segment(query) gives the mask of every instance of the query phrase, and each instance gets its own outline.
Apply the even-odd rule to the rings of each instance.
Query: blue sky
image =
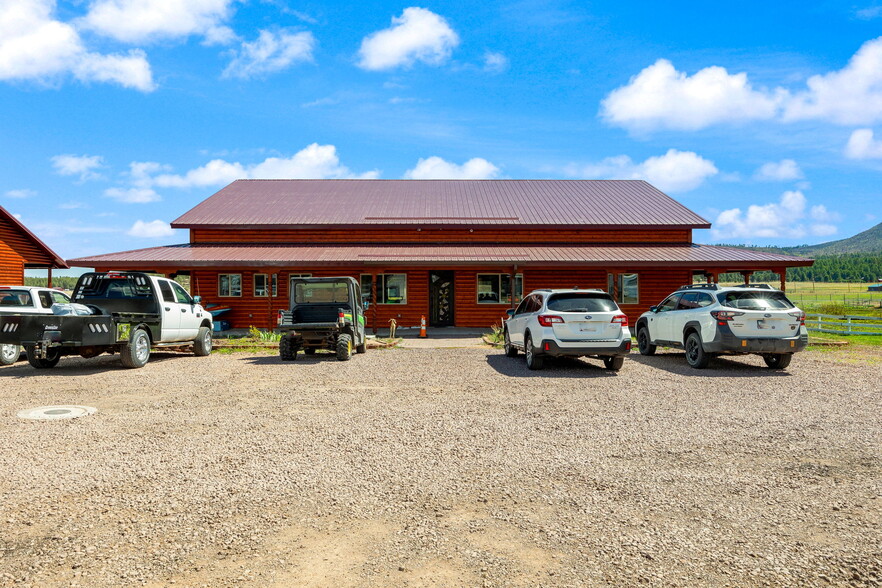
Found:
[[[65,258],[187,241],[186,232],[170,230],[168,223],[234,179],[242,177],[389,178],[643,178],[714,223],[713,230],[696,232],[697,242],[801,245],[848,237],[882,221],[882,2],[775,2],[707,3],[522,1],[421,3],[393,2],[328,3],[275,0],[0,0],[0,202]]]

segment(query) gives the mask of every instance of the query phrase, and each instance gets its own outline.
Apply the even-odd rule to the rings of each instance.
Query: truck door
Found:
[[[198,332],[199,327],[203,318],[196,315],[195,304],[190,296],[183,287],[176,282],[170,282],[180,309],[180,330],[179,334],[180,340],[191,340],[195,338]]]
[[[161,313],[162,317],[161,328],[161,338],[162,342],[175,341],[179,340],[182,312],[172,289],[171,282],[163,279],[157,280],[162,297],[161,306]]]

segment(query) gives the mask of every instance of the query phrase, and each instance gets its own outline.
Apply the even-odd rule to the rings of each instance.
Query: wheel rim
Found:
[[[641,330],[638,335],[638,346],[640,350],[640,351],[644,351],[646,348],[646,337],[645,330]]]
[[[135,344],[135,355],[139,362],[142,362],[147,360],[149,356],[149,341],[146,335],[142,332],[136,337]]]
[[[698,356],[698,345],[697,341],[693,338],[689,338],[687,341],[687,348],[686,350],[688,359],[691,361],[696,361]]]
[[[210,332],[206,332],[203,338],[203,345],[205,349],[205,350],[210,351],[212,347],[213,340]]]
[[[525,354],[527,363],[532,364],[533,362],[533,357],[532,342],[531,338],[527,338],[525,342]]]
[[[19,354],[18,347],[14,345],[0,345],[0,351],[4,360],[9,361],[16,359]]]
[[[510,339],[508,331],[504,331],[504,348],[507,353],[509,351],[511,346]]]

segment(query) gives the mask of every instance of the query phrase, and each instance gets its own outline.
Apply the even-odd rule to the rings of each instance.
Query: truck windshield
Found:
[[[0,307],[6,308],[13,307],[32,306],[32,300],[29,291],[21,289],[0,289]]]
[[[135,279],[123,277],[124,278],[103,279],[97,280],[84,289],[80,298],[86,299],[90,298],[101,299],[147,299],[152,297],[152,292],[148,282],[138,283]]]
[[[349,290],[347,282],[300,282],[295,284],[294,302],[298,304],[319,303],[349,303]]]
[[[718,299],[722,305],[733,308],[749,310],[785,310],[795,307],[782,292],[776,291],[732,291],[721,293],[717,295]]]

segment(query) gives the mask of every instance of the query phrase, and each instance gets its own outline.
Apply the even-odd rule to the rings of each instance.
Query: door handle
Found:
[[[181,310],[182,313],[186,313],[187,309],[183,308]]]
[[[170,307],[164,307],[165,312],[166,311],[170,311],[171,310]]]

